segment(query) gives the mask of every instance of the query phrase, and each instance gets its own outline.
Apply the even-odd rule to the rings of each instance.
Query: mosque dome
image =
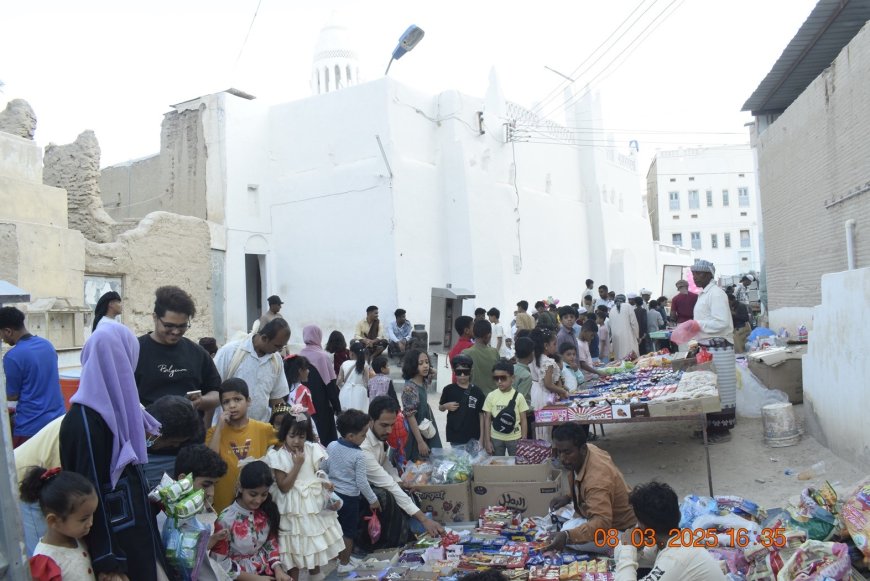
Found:
[[[350,31],[333,16],[330,22],[321,31],[315,47],[310,84],[313,96],[336,91],[349,86],[359,84],[359,60]]]

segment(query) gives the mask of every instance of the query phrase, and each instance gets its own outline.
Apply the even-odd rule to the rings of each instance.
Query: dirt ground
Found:
[[[771,448],[764,443],[762,419],[739,417],[730,442],[709,446],[714,491],[715,495],[738,495],[767,508],[782,507],[790,499],[796,500],[803,488],[828,481],[839,491],[847,489],[870,473],[870,466],[859,466],[836,456],[810,436],[804,435],[798,445],[782,448]],[[697,422],[682,421],[673,423],[657,422],[629,425],[610,424],[603,427],[606,435],[602,437],[599,426],[599,439],[594,444],[610,453],[615,463],[622,471],[630,486],[655,479],[670,484],[680,497],[690,494],[706,495],[708,490],[704,446],[691,435],[697,427]],[[825,473],[806,481],[798,480],[798,474],[819,462],[825,462]],[[435,413],[440,434],[444,434],[446,414],[437,410],[439,394],[430,393],[429,402]],[[795,405],[797,421],[802,422],[803,405]]]

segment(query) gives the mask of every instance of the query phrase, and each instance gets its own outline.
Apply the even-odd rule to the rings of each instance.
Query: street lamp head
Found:
[[[413,49],[418,44],[425,34],[422,29],[415,25],[411,25],[402,35],[392,54],[392,60],[398,60],[405,54]]]

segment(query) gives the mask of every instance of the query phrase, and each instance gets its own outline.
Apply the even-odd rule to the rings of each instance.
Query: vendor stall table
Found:
[[[583,419],[570,422],[535,422],[536,427],[561,425],[567,423],[574,423],[584,425],[625,424],[656,422],[692,421],[700,423],[705,453],[708,485],[710,498],[714,496],[713,489],[713,483],[707,433],[707,421],[706,414],[702,412],[697,414],[653,417],[637,417],[618,419]]]

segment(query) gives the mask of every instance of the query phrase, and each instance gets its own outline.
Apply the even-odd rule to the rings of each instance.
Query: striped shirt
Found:
[[[346,496],[358,496],[362,493],[370,504],[376,502],[377,498],[372,489],[367,478],[365,457],[360,447],[341,438],[330,443],[327,448],[328,458],[322,461],[321,468],[329,475],[330,481],[334,484],[336,492]]]

